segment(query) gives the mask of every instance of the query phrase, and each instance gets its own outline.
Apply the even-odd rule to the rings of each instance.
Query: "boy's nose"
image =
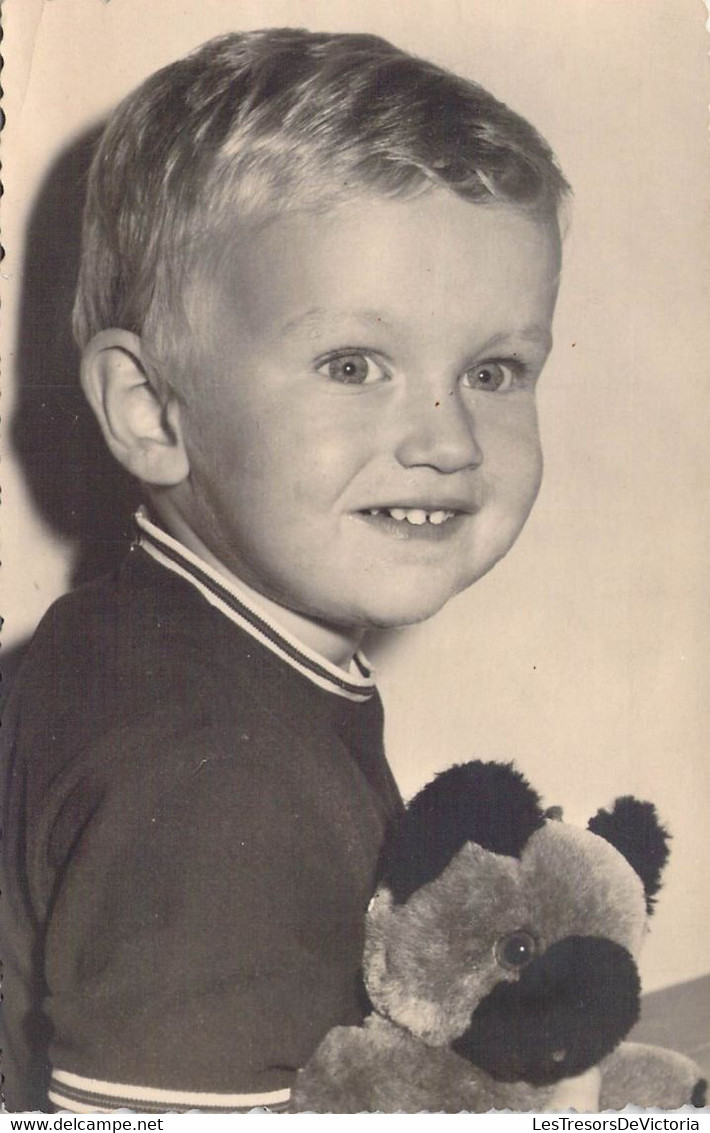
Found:
[[[399,436],[395,454],[400,464],[405,467],[428,466],[445,473],[451,473],[480,465],[484,457],[476,435],[476,425],[471,408],[465,405],[457,390],[449,390],[438,397],[428,396],[410,397],[405,408],[400,407]]]

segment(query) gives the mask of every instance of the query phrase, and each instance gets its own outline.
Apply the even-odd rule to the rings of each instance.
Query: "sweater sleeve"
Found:
[[[293,745],[287,753],[274,737],[245,734],[228,741],[210,725],[186,729],[126,726],[97,744],[82,763],[93,772],[71,784],[54,819],[45,849],[51,887],[45,944],[46,1011],[52,1030],[50,1100],[59,1108],[78,1111],[129,1107],[143,1112],[194,1109],[213,1111],[284,1106],[294,1074],[333,1024],[359,1022],[358,977],[364,911],[372,881],[376,838],[362,840],[338,784],[319,774],[310,756]]]

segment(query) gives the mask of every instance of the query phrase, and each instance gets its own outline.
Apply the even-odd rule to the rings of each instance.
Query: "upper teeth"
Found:
[[[440,510],[430,511],[420,508],[411,508],[394,507],[390,508],[370,508],[370,515],[387,514],[397,521],[406,521],[414,525],[422,525],[428,522],[435,525],[439,525],[454,516],[455,512],[451,510]]]

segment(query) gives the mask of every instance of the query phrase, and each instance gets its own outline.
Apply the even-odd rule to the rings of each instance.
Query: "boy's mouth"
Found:
[[[465,521],[476,509],[457,507],[435,507],[388,505],[366,508],[356,513],[364,522],[386,536],[407,542],[435,542],[446,541],[455,536]]]
[[[396,507],[384,507],[368,509],[365,514],[372,516],[382,516],[390,518],[398,522],[410,524],[417,527],[429,524],[437,527],[456,517],[457,511],[449,509],[442,509],[430,510],[416,507],[412,508]]]

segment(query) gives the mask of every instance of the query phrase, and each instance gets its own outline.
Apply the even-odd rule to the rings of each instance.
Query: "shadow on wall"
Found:
[[[75,585],[110,570],[120,558],[132,533],[130,518],[137,501],[137,487],[110,456],[79,386],[79,354],[72,337],[71,314],[79,260],[81,219],[88,168],[101,128],[95,127],[64,151],[49,173],[41,189],[28,225],[16,358],[18,392],[11,437],[31,495],[42,517],[56,533],[72,541],[78,549],[72,581]]]

